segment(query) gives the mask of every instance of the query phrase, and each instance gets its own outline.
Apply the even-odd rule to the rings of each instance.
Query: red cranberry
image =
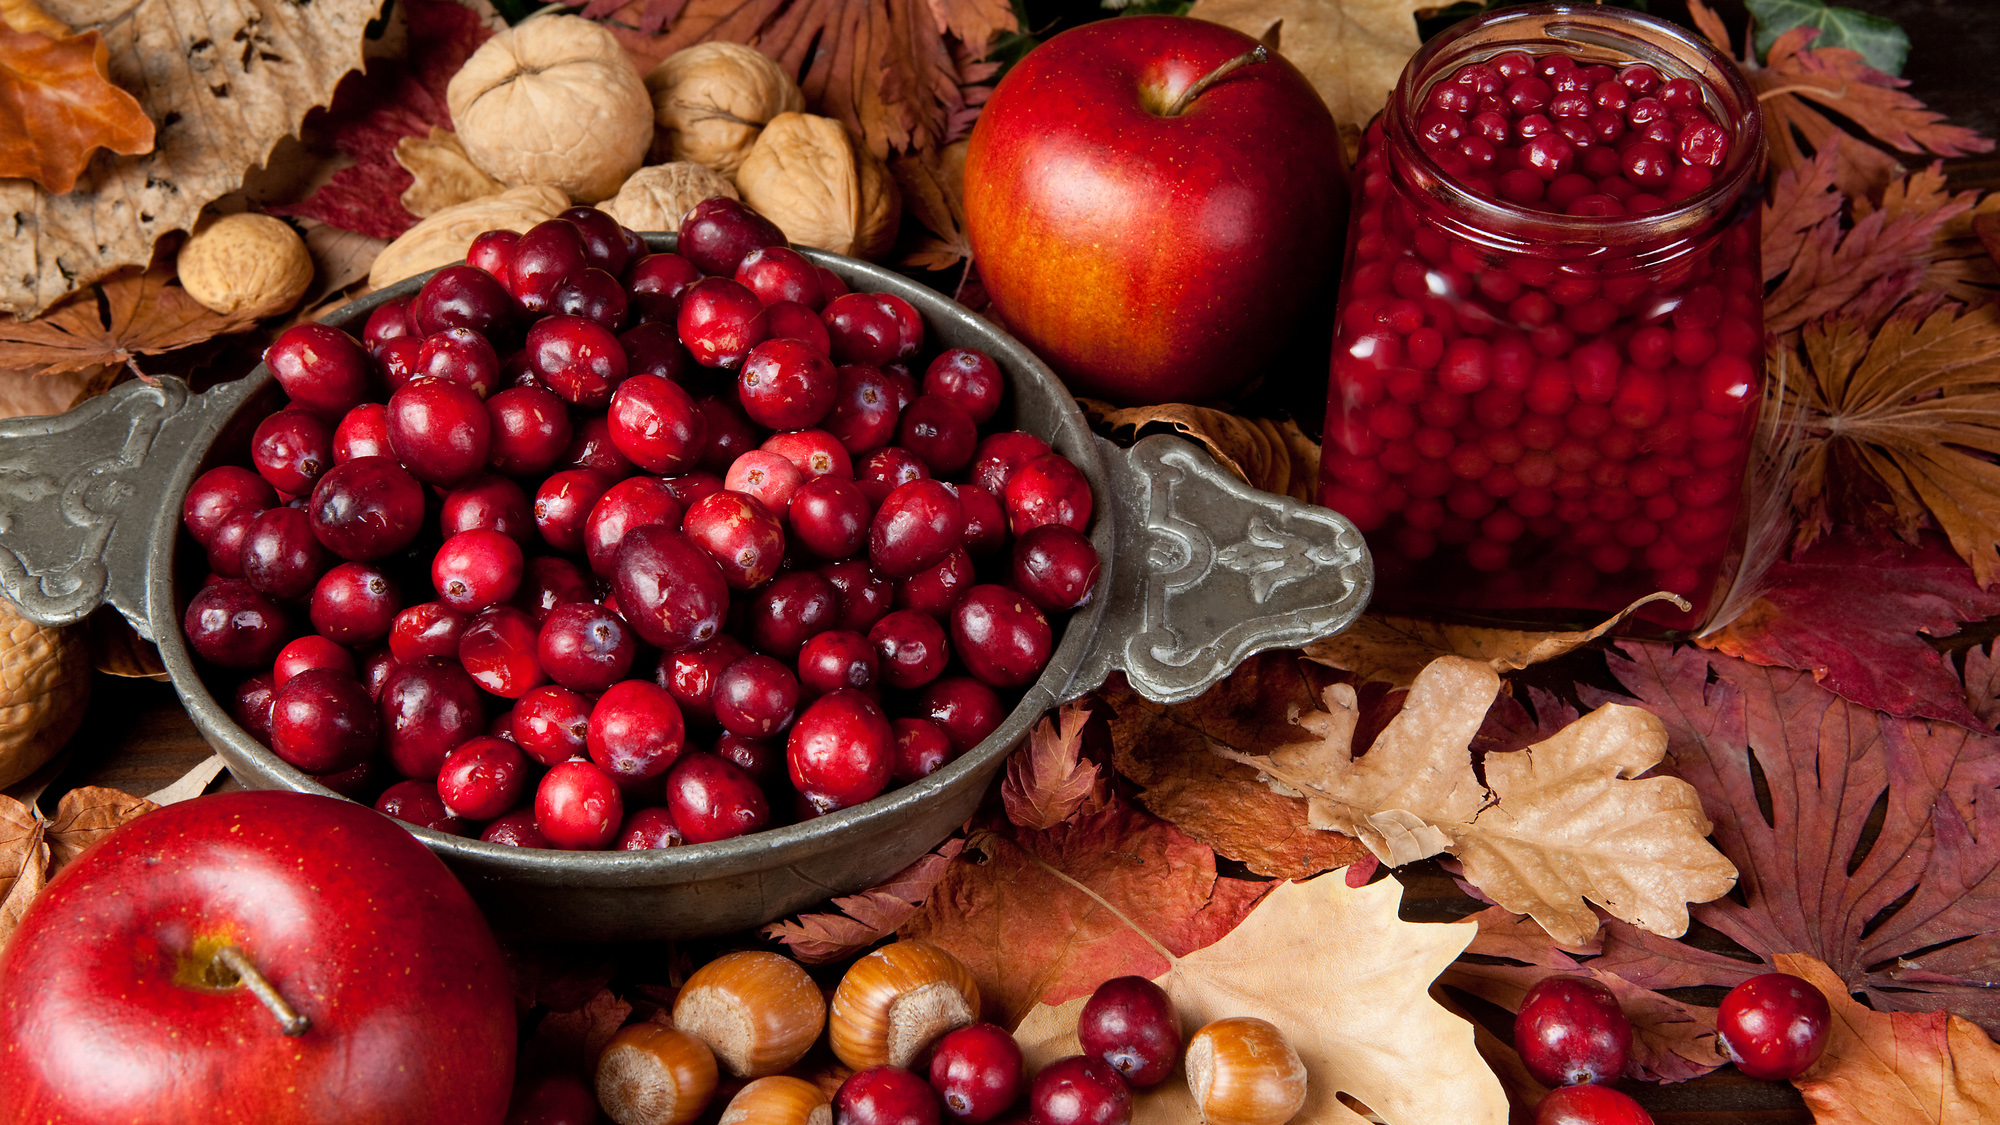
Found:
[[[782,525],[762,503],[746,493],[724,491],[699,500],[687,510],[682,526],[688,538],[709,554],[718,564],[731,589],[751,590],[773,579],[783,558],[785,540]]]
[[[1042,439],[1024,432],[1013,431],[992,434],[982,439],[976,450],[971,476],[972,482],[997,497],[1004,497],[1008,483],[1020,468],[1042,456],[1050,453],[1050,448]]]
[[[358,663],[358,677],[369,693],[371,699],[379,703],[381,688],[399,663],[387,647],[376,647],[361,654]]]
[[[829,301],[846,294],[850,291],[849,287],[839,275],[824,267],[815,266],[821,282],[823,291]]]
[[[434,780],[446,755],[461,743],[480,733],[484,723],[478,687],[460,664],[435,657],[402,662],[385,681],[378,702],[382,723],[382,741],[391,763],[405,777]]]
[[[326,567],[326,552],[314,534],[309,516],[303,511],[288,507],[267,509],[253,517],[245,531],[241,548],[241,564],[243,576],[253,588],[284,601],[301,599],[311,592]]]
[[[993,689],[975,679],[959,676],[940,679],[926,686],[920,694],[917,709],[920,716],[937,724],[946,734],[956,752],[962,754],[977,745],[1005,719],[1006,709]]]
[[[455,836],[468,835],[471,825],[447,811],[433,781],[422,779],[411,779],[391,785],[377,799],[374,806],[378,812],[409,824]]]
[[[898,344],[896,356],[890,357],[900,365],[922,350],[924,335],[922,318],[913,305],[903,298],[892,294],[876,292],[868,295],[896,322],[898,333]]]
[[[369,356],[353,338],[337,328],[306,321],[284,330],[264,353],[263,360],[295,406],[336,421],[368,396],[371,381]]]
[[[556,684],[544,684],[533,689],[520,698],[511,713],[511,727],[515,743],[530,757],[543,766],[551,766],[586,753],[588,720],[593,704],[580,694]]]
[[[371,561],[392,555],[407,546],[421,530],[425,511],[424,494],[420,483],[392,459],[366,456],[337,466],[323,475],[313,492],[308,510],[314,534],[329,551],[351,561]]]
[[[656,682],[671,693],[685,715],[694,720],[706,723],[715,723],[713,695],[716,680],[725,668],[750,652],[739,640],[722,633],[706,643],[663,655],[655,675]]]
[[[485,337],[468,328],[451,328],[424,337],[417,353],[412,379],[434,377],[461,384],[484,400],[500,387],[500,360]]]
[[[512,230],[499,229],[483,232],[475,238],[469,247],[466,256],[467,264],[482,269],[505,287],[509,283],[511,259],[521,237],[520,233]]]
[[[366,456],[392,456],[393,452],[388,443],[387,414],[386,404],[377,402],[364,402],[348,412],[334,429],[331,448],[334,465]]]
[[[893,386],[878,368],[866,365],[847,365],[837,368],[838,386],[830,412],[820,424],[852,454],[856,455],[884,446],[894,439],[900,411]]]
[[[272,705],[276,690],[269,675],[261,674],[247,678],[239,685],[230,705],[230,712],[233,719],[256,739],[268,746],[271,740]]]
[[[708,368],[729,368],[744,363],[754,347],[766,339],[769,330],[768,317],[753,291],[726,277],[706,277],[684,292],[675,322],[678,337],[697,363]]]
[[[953,401],[970,415],[975,425],[984,425],[998,410],[1005,387],[1004,378],[997,362],[982,352],[965,348],[952,348],[940,354],[927,368],[923,380],[923,389],[926,395],[939,395]]]
[[[1177,1015],[1165,991],[1151,981],[1139,976],[1124,976],[1107,981],[1096,989],[1079,1016],[1078,1038],[1085,1052],[1102,1059],[1135,1087],[1151,1086],[1167,1078],[1180,1056],[1183,1043]]]
[[[769,220],[738,201],[719,196],[700,201],[682,217],[679,232],[679,252],[707,274],[724,278],[732,277],[745,257],[760,247],[786,245],[783,233]]]
[[[575,205],[560,212],[556,218],[576,225],[582,239],[589,266],[617,276],[623,272],[627,263],[627,252],[621,226],[608,214],[591,206]]]
[[[494,394],[486,401],[491,427],[489,463],[496,471],[513,476],[535,476],[545,473],[560,457],[571,438],[571,422],[562,401],[550,391],[538,388],[513,387]]]
[[[1100,1059],[1085,1055],[1065,1057],[1049,1064],[1036,1074],[1030,1086],[1029,1099],[1031,1125],[1125,1125],[1131,1120],[1132,1096],[1124,1078]]]
[[[440,532],[448,538],[470,530],[486,530],[503,534],[522,547],[532,546],[538,538],[529,499],[519,484],[507,478],[487,473],[448,493],[444,498],[440,512]]]
[[[1547,1086],[1613,1082],[1623,1073],[1630,1050],[1633,1029],[1608,987],[1590,977],[1556,975],[1544,978],[1528,990],[1515,1021],[1515,1044],[1531,1074]]]
[[[398,389],[388,402],[389,439],[398,459],[418,480],[448,488],[465,483],[485,469],[490,449],[491,420],[480,397],[463,385],[434,377],[415,380]],[[362,464],[365,458],[348,465]]]
[[[496,605],[481,612],[467,627],[460,640],[457,659],[481,689],[506,699],[518,699],[548,678],[537,657],[538,630],[532,618],[519,609],[506,605]]]
[[[1008,521],[1003,505],[994,495],[982,487],[968,483],[952,485],[965,516],[966,525],[962,540],[963,549],[975,556],[991,555],[1006,544],[1009,537]]]
[[[293,676],[275,691],[271,711],[270,746],[283,761],[307,772],[336,772],[353,767],[372,755],[377,744],[379,726],[374,704],[363,686],[349,673],[325,667],[309,669]]]
[[[592,570],[600,577],[609,577],[612,572],[615,553],[628,530],[656,523],[677,528],[682,521],[683,505],[666,484],[654,478],[641,476],[626,479],[608,489],[592,508],[584,527],[584,549]]]
[[[320,476],[335,465],[333,450],[333,428],[327,419],[306,410],[288,409],[269,414],[256,428],[251,445],[251,460],[258,473],[279,492],[294,496],[309,493]]]
[[[528,331],[525,351],[528,367],[543,385],[569,403],[586,408],[601,408],[609,403],[615,390],[628,374],[627,358],[622,344],[610,330],[580,316],[557,314],[538,320]]]
[[[517,304],[529,314],[539,315],[550,311],[556,290],[564,278],[590,265],[582,234],[575,225],[563,219],[553,219],[537,224],[524,233],[516,244],[509,261],[508,287]]]
[[[541,780],[534,801],[536,826],[554,847],[567,850],[602,849],[612,841],[623,820],[623,805],[617,781],[591,761],[571,761],[555,764]]]
[[[891,362],[880,365],[881,371],[895,391],[898,412],[905,410],[919,397],[919,386],[905,364],[900,362]]]
[[[215,531],[224,519],[239,511],[254,513],[276,505],[278,499],[272,486],[258,474],[240,466],[226,465],[204,472],[191,486],[183,508],[183,521],[191,536],[205,548],[209,547]]]
[[[723,731],[718,734],[713,747],[714,753],[736,765],[761,786],[767,786],[781,777],[784,769],[783,747],[772,740],[746,738],[729,731]]]
[[[372,311],[364,325],[360,341],[369,356],[377,356],[382,345],[393,339],[411,335],[422,336],[422,332],[415,324],[411,311],[409,298],[398,298],[379,305]]]
[[[1045,616],[1034,604],[1007,587],[986,584],[969,590],[951,617],[951,646],[974,676],[992,686],[1008,688],[1023,687],[1035,679],[1047,663],[1053,648],[1053,633]]]
[[[787,513],[792,498],[805,479],[803,471],[783,455],[753,449],[742,454],[729,466],[724,478],[725,489],[754,497],[772,514]]]
[[[492,820],[515,806],[524,791],[529,769],[527,759],[515,743],[499,737],[481,736],[467,741],[448,754],[441,767],[437,783],[438,795],[451,815],[478,821]]]
[[[619,332],[626,326],[630,313],[628,297],[618,280],[604,270],[594,267],[587,268],[567,276],[559,283],[551,300],[550,309],[552,314],[579,316],[611,332]]]
[[[902,415],[898,432],[898,444],[910,451],[923,461],[933,475],[942,476],[956,473],[972,462],[978,437],[976,425],[971,416],[954,400],[943,395],[927,394],[918,397]]]
[[[892,609],[893,585],[879,574],[863,559],[850,559],[822,566],[819,571],[834,588],[836,597],[835,627],[865,634]]]
[[[857,467],[856,481],[872,504],[879,507],[893,489],[910,482],[929,478],[929,472],[922,462],[908,451],[898,447],[890,446],[874,450],[865,456]]]
[[[584,531],[589,514],[607,490],[611,482],[593,470],[565,470],[552,475],[545,480],[538,491],[533,506],[534,519],[544,541],[555,550],[568,554],[579,554],[585,549]]]
[[[427,336],[451,329],[465,329],[484,336],[506,332],[513,320],[513,301],[506,290],[492,274],[476,266],[461,264],[447,266],[430,276],[411,300],[409,311],[416,328]]]
[[[822,313],[831,340],[833,359],[842,364],[857,363],[878,366],[894,361],[902,356],[902,328],[895,311],[884,307],[872,293],[851,293],[829,300]]]
[[[942,729],[928,719],[898,718],[892,724],[896,739],[895,757],[892,766],[892,778],[901,785],[929,775],[954,759],[957,755]]]
[[[781,576],[757,592],[748,609],[748,636],[753,648],[787,661],[795,660],[805,640],[833,626],[837,610],[837,596],[830,583],[814,571],[795,571]]]
[[[900,689],[918,688],[936,679],[950,658],[944,628],[929,615],[913,610],[899,610],[883,617],[869,630],[868,639],[879,655],[883,681],[889,686]]]
[[[630,264],[625,277],[631,306],[642,320],[663,322],[671,325],[677,316],[681,297],[703,274],[692,262],[674,253],[647,254]]]
[[[839,388],[839,376],[832,362],[805,343],[792,339],[768,339],[747,350],[738,379],[738,398],[747,416],[759,425],[778,430],[798,430],[818,425],[833,407]]]
[[[752,250],[741,259],[733,273],[736,280],[752,290],[766,306],[782,301],[797,302],[816,310],[825,304],[826,298],[814,265],[796,251],[781,245],[769,245]]]
[[[969,554],[964,549],[954,549],[939,563],[902,581],[896,588],[895,605],[897,609],[917,610],[940,620],[946,620],[974,585],[974,568]]]
[[[221,520],[212,533],[207,555],[210,569],[215,576],[227,578],[242,578],[243,544],[252,523],[262,511],[238,510]]]
[[[552,846],[535,825],[534,814],[531,809],[522,809],[502,816],[488,824],[479,838],[482,842],[518,847],[547,848]]]
[[[682,755],[667,777],[665,791],[672,818],[688,843],[702,843],[732,838],[762,829],[769,821],[769,805],[756,780],[735,763],[712,753],[693,752]]]
[[[523,581],[511,604],[526,613],[539,627],[554,609],[562,605],[593,600],[592,586],[581,570],[568,560],[546,556],[537,556],[526,560]]]
[[[619,334],[619,340],[626,353],[628,376],[651,375],[669,379],[678,383],[683,382],[695,374],[691,359],[675,335],[671,324],[648,321]]]
[[[941,1117],[938,1096],[924,1080],[908,1070],[891,1066],[876,1066],[855,1072],[842,1083],[834,1097],[834,1109],[842,1125],[939,1125]]]
[[[798,682],[790,670],[776,659],[762,654],[751,654],[736,659],[717,676],[711,699],[717,721],[727,730],[749,738],[767,738],[785,730],[792,722],[799,697]]]
[[[1784,973],[1768,973],[1751,978],[1729,990],[1717,1013],[1718,1042],[1729,1059],[1748,1077],[1771,1081],[1791,1080],[1808,1070],[1822,1054],[1830,1030],[1831,1014],[1825,995],[1807,980]]]
[[[797,340],[811,347],[817,354],[830,356],[830,338],[823,321],[815,310],[801,303],[790,301],[781,301],[766,304],[768,339],[784,338]]]
[[[932,1049],[928,1070],[930,1086],[941,1096],[946,1113],[967,1125],[979,1125],[1000,1115],[1013,1105],[1025,1084],[1025,1063],[1019,1043],[1002,1027],[988,1023],[976,1023],[953,1030],[940,1038]]]
[[[630,787],[663,775],[681,753],[685,741],[683,717],[671,693],[652,683],[640,680],[626,680],[612,685],[603,694],[592,711],[586,736],[589,758],[622,785]]]
[[[281,689],[294,676],[302,672],[317,669],[333,670],[351,679],[356,676],[356,665],[352,654],[341,645],[321,636],[308,634],[294,639],[283,647],[274,659],[271,679],[274,689]]]
[[[432,657],[456,659],[460,640],[465,629],[471,623],[471,616],[438,602],[429,602],[409,607],[399,612],[393,620],[388,640],[390,651],[399,663],[408,663]]]
[[[869,558],[877,569],[894,577],[906,577],[936,564],[960,544],[964,529],[964,512],[954,492],[940,481],[917,480],[899,486],[883,500],[874,517],[869,536]]]
[[[593,414],[575,420],[571,441],[557,461],[557,467],[564,469],[586,469],[595,472],[610,483],[633,475],[636,469],[612,441],[607,415]]]
[[[873,512],[866,498],[854,482],[834,476],[820,476],[800,485],[787,509],[787,519],[793,539],[812,554],[827,559],[841,559],[853,555],[866,545]]]
[[[636,650],[633,634],[622,617],[600,605],[588,602],[577,602],[555,608],[540,626],[537,650],[539,662],[551,680],[576,692],[599,693],[621,680],[630,669]]]
[[[643,640],[670,652],[704,642],[717,634],[729,605],[729,584],[722,570],[705,550],[680,532],[658,524],[630,530],[614,561],[612,587],[623,615]]]
[[[817,428],[774,434],[763,442],[761,449],[784,457],[798,467],[806,480],[829,476],[852,480],[853,474],[852,462],[848,453],[831,434]]]
[[[627,458],[648,472],[670,475],[692,470],[706,448],[706,419],[691,397],[677,384],[659,375],[635,375],[625,380],[611,397],[608,419],[612,441]]]
[[[1627,1095],[1609,1087],[1587,1084],[1557,1088],[1546,1095],[1536,1107],[1534,1125],[1654,1125],[1654,1119],[1635,1101]]]
[[[1100,559],[1095,547],[1083,533],[1061,524],[1049,524],[1031,529],[1014,542],[1010,583],[1043,610],[1053,613],[1073,609],[1087,601],[1099,575]]]
[[[388,635],[392,623],[401,606],[401,596],[394,583],[380,570],[360,563],[342,563],[330,569],[319,580],[313,591],[309,613],[314,630],[339,644],[358,646],[380,641]]]
[[[889,779],[895,744],[894,732],[879,705],[863,692],[843,688],[822,696],[810,704],[792,727],[787,744],[788,773],[792,783],[815,812],[820,815],[867,801],[883,791]]]
[[[719,475],[727,473],[734,462],[743,455],[756,449],[760,439],[756,428],[735,403],[733,394],[727,398],[712,395],[699,398],[696,404],[702,414],[705,423],[706,441],[698,462],[700,469]]]
[[[1003,495],[1009,515],[1011,530],[1017,537],[1036,527],[1048,524],[1062,524],[1080,532],[1088,530],[1093,502],[1089,482],[1075,465],[1060,455],[1052,453],[1037,458],[1020,467],[1008,481]]]
[[[418,361],[422,353],[423,336],[411,335],[388,340],[383,343],[376,358],[386,388],[391,394],[416,377],[418,373]]]
[[[678,846],[686,842],[669,809],[663,806],[654,806],[636,810],[629,814],[619,831],[615,845],[617,850],[637,851]],[[593,1100],[590,1112],[596,1113],[596,1106]]]
[[[518,589],[523,576],[523,556],[519,545],[513,538],[494,530],[474,529],[455,534],[438,549],[431,566],[432,580],[441,600],[447,605],[462,612],[472,613],[508,600]]]
[[[875,684],[879,670],[879,660],[873,646],[864,635],[848,630],[830,629],[817,633],[805,642],[798,654],[799,681],[804,692],[819,695],[843,688],[866,689]]]

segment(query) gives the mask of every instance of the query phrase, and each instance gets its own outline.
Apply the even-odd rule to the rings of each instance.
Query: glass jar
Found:
[[[1499,11],[1458,24],[1417,53],[1361,144],[1336,326],[1319,498],[1365,531],[1376,561],[1378,608],[1531,617],[1610,613],[1653,590],[1671,590],[1694,604],[1690,613],[1656,602],[1641,615],[1672,629],[1699,623],[1735,541],[1743,478],[1763,385],[1764,335],[1758,217],[1764,143],[1757,100],[1735,65],[1704,42],[1660,19],[1600,6],[1547,5]]]

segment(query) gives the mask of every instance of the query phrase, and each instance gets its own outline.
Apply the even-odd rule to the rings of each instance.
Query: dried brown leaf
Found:
[[[1385,104],[1406,63],[1419,47],[1415,12],[1436,5],[1430,0],[1197,0],[1188,15],[1226,25],[1255,38],[1263,37],[1275,22],[1282,22],[1282,54],[1303,72],[1326,102],[1343,132],[1360,129]]]
[[[1934,189],[1943,180],[1935,172],[1918,174],[1889,183],[1886,206],[1858,216],[1851,228],[1844,229],[1839,216],[1826,218],[1806,232],[1777,286],[1765,298],[1766,329],[1782,336],[1814,320],[1847,310],[1865,295],[1870,305],[1884,313],[1903,297],[1918,290],[1932,267],[1946,226],[1971,212],[1975,192],[1952,197]],[[1921,205],[1906,205],[1912,195],[1923,197]],[[1841,142],[1838,152],[1857,146],[1858,142]],[[1816,164],[1808,180],[1819,175],[1824,166]]]
[[[108,49],[97,31],[66,38],[0,24],[0,114],[9,124],[0,134],[0,177],[23,177],[54,194],[70,192],[98,147],[132,156],[151,150],[156,130],[135,99],[110,81]]]
[[[507,186],[489,176],[475,165],[452,130],[432,126],[427,136],[406,136],[397,141],[394,151],[395,161],[411,174],[414,182],[400,194],[400,203],[410,214],[422,219],[445,208],[506,190]]]
[[[603,988],[573,1011],[553,1011],[544,1016],[536,1028],[534,1037],[536,1052],[544,1061],[560,1065],[566,1063],[585,1074],[594,1074],[598,1057],[631,1013],[633,1006],[607,988]]]
[[[123,824],[158,807],[149,800],[104,787],[83,786],[64,794],[47,826],[47,838],[52,850],[51,872],[59,870],[92,844]]]
[[[1151,424],[1162,424],[1199,442],[1224,466],[1253,487],[1312,503],[1319,483],[1319,447],[1289,419],[1279,422],[1266,418],[1249,418],[1210,408],[1178,403],[1120,409],[1099,400],[1079,399],[1080,405],[1114,432],[1129,427],[1136,433]]]
[[[1001,792],[1008,819],[1020,827],[1039,830],[1050,829],[1081,813],[1087,814],[1103,807],[1105,797],[1103,780],[1095,763],[1081,756],[1083,728],[1089,717],[1088,707],[1073,703],[1064,706],[1058,714],[1059,729],[1045,716],[1031,733],[1029,742],[1009,758]]]
[[[71,299],[36,320],[25,322],[0,320],[0,367],[24,369],[43,375],[129,365],[137,371],[136,357],[167,352],[252,326],[256,319],[239,314],[219,315],[198,304],[175,280],[171,268],[155,267],[142,272],[127,271]]]
[[[29,905],[45,884],[50,867],[50,849],[45,837],[46,825],[28,805],[0,794],[0,952],[4,949]]]
[[[772,923],[761,930],[764,936],[784,943],[795,958],[806,963],[823,963],[848,957],[892,934],[914,916],[942,879],[950,864],[965,848],[965,838],[954,836],[879,886],[853,895],[834,898],[830,905],[845,913],[827,912],[797,915],[796,920]]]
[[[1477,933],[1474,926],[1409,923],[1397,917],[1401,886],[1391,878],[1355,890],[1333,876],[1300,883],[1280,883],[1235,930],[1210,946],[1176,957],[1170,970],[1157,978],[1188,1029],[1227,1016],[1256,1016],[1277,1025],[1307,1067],[1307,1102],[1294,1121],[1307,1125],[1366,1122],[1338,1096],[1357,1099],[1390,1125],[1499,1125],[1508,1119],[1507,1096],[1474,1047],[1473,1025],[1430,999],[1426,990]],[[1081,1050],[1075,1035],[1083,998],[1060,1006],[1037,1006],[1016,1030],[1031,1070]],[[1133,1125],[1184,1125],[1201,1119],[1182,1069],[1134,1098]]]
[[[963,183],[967,145],[960,140],[935,153],[920,151],[896,158],[889,166],[902,192],[904,206],[930,234],[909,250],[901,260],[902,264],[935,271],[948,269],[973,256],[965,226]]]

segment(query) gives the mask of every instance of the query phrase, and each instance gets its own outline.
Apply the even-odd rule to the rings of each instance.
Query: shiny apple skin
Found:
[[[33,904],[0,961],[0,1122],[88,1125],[240,1120],[295,1125],[499,1125],[505,1116],[515,1057],[516,1027],[511,988],[500,950],[472,900],[437,858],[394,822],[350,801],[286,791],[248,791],[205,796],[148,813],[108,835],[65,868]],[[208,990],[175,982],[176,962],[195,936],[232,939],[312,1026],[296,1039],[282,1035],[275,1017],[246,989]]]
[[[1348,208],[1345,162],[1334,120],[1313,87],[1292,64],[1276,54],[1222,78],[1173,119],[1157,112],[1204,75],[1258,44],[1232,29],[1185,17],[1149,16],[1098,21],[1066,31],[1031,51],[1000,83],[971,133],[965,174],[967,230],[992,303],[1010,329],[1058,370],[1074,391],[1128,403],[1198,401],[1233,390],[1284,343],[1310,302],[1329,300]]]

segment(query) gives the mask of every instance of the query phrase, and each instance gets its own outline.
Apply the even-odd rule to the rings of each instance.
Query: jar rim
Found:
[[[1579,244],[1632,243],[1697,232],[1729,214],[1747,190],[1761,178],[1766,146],[1760,103],[1737,63],[1704,39],[1658,16],[1594,4],[1551,3],[1498,10],[1466,19],[1435,36],[1410,59],[1384,109],[1384,140],[1417,172],[1418,187],[1480,228],[1497,223],[1527,241]],[[1475,51],[1487,57],[1552,42],[1616,49],[1637,62],[1669,62],[1703,80],[1723,100],[1736,118],[1735,142],[1712,184],[1672,207],[1639,215],[1608,217],[1564,215],[1512,203],[1464,188],[1410,138],[1419,94],[1442,68]]]

